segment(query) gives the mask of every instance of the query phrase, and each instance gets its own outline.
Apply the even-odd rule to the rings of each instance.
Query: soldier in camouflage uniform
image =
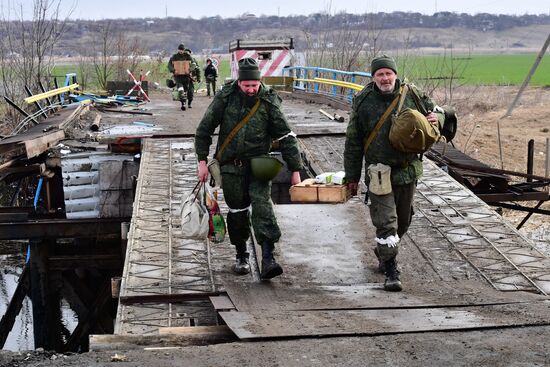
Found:
[[[186,100],[190,108],[193,98],[194,91],[193,84],[192,75],[198,67],[198,66],[188,51],[182,43],[178,47],[178,52],[171,57],[168,63],[168,70],[175,75],[173,77],[175,80],[179,98],[181,103],[181,110],[186,110]],[[190,73],[185,75],[178,75],[174,66],[174,61],[189,61],[190,65]]]
[[[262,264],[261,275],[262,279],[269,279],[282,274],[283,270],[273,257],[274,245],[279,239],[281,234],[274,213],[271,198],[271,182],[260,181],[252,175],[249,162],[251,158],[268,154],[273,139],[278,140],[283,157],[292,173],[291,184],[296,184],[301,181],[299,172],[302,166],[296,138],[290,129],[281,110],[281,100],[275,91],[266,88],[260,81],[260,73],[257,62],[249,57],[239,61],[239,80],[225,84],[221,91],[217,93],[198,126],[195,137],[195,147],[199,162],[199,179],[204,182],[208,179],[207,157],[215,129],[220,126],[218,144],[222,143],[235,126],[246,116],[259,99],[261,104],[247,124],[242,127],[223,152],[220,161],[225,201],[229,207],[227,222],[230,240],[236,249],[236,261],[232,268],[238,275],[250,272],[249,255],[245,248],[250,234],[249,217],[252,223],[256,240],[262,246]]]
[[[194,96],[194,82],[200,83],[201,81],[200,68],[198,63],[196,59],[190,55],[193,53],[189,48],[185,48],[185,52],[191,56],[191,74],[192,77],[189,82],[189,86],[187,92],[188,108],[192,108],[191,104],[193,100]]]
[[[400,238],[407,232],[412,216],[412,204],[417,180],[422,174],[422,163],[418,155],[400,152],[392,147],[389,140],[389,132],[392,118],[387,119],[364,154],[364,143],[376,124],[395,98],[399,96],[399,92],[403,83],[397,77],[397,66],[393,59],[385,55],[373,59],[371,65],[372,81],[354,98],[350,120],[346,134],[344,158],[345,171],[349,190],[356,196],[364,159],[366,171],[370,165],[381,163],[391,167],[391,181],[392,193],[385,195],[376,195],[369,191],[371,221],[376,228],[376,243],[375,253],[379,261],[379,269],[386,274],[384,289],[390,291],[402,291],[402,286],[396,260]],[[432,100],[414,86],[409,85],[417,94],[426,111],[430,111],[426,116],[430,123],[443,125],[444,111],[437,107]],[[418,110],[410,91],[403,106]],[[365,183],[369,186],[369,178],[366,173]]]

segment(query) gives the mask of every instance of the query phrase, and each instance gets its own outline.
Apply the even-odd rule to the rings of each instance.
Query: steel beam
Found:
[[[130,218],[126,217],[122,218],[94,219],[76,219],[70,220],[66,219],[50,220],[43,220],[20,222],[12,222],[0,223],[0,240],[33,239],[75,238],[87,238],[113,236],[120,237],[120,226],[122,222],[129,222]]]

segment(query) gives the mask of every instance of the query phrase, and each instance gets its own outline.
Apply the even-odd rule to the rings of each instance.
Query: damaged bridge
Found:
[[[90,349],[127,347],[139,345],[160,346],[213,343],[229,341],[363,335],[402,334],[431,331],[475,330],[549,324],[550,310],[547,296],[550,291],[550,259],[535,249],[532,244],[475,194],[453,179],[432,160],[424,158],[424,175],[419,182],[415,202],[415,214],[408,234],[404,237],[399,257],[404,287],[401,293],[383,292],[383,275],[378,273],[374,254],[374,232],[362,194],[343,204],[293,204],[274,194],[275,211],[283,234],[276,250],[276,257],[284,269],[284,275],[267,282],[260,281],[257,260],[253,256],[251,274],[236,277],[230,270],[235,252],[227,238],[222,244],[188,239],[181,235],[179,211],[182,200],[196,184],[197,167],[193,137],[144,140],[140,169],[120,291],[114,335],[91,335]],[[290,123],[297,134],[309,175],[342,169],[345,124],[325,120],[316,112],[320,105],[287,98],[284,107]],[[248,243],[250,253],[261,254],[257,244]],[[285,185],[275,180],[274,191],[284,191]],[[220,194],[222,211],[228,210]]]

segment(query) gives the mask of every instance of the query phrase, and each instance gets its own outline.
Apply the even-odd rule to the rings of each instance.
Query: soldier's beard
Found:
[[[253,107],[256,102],[258,98],[258,96],[259,95],[255,94],[251,96],[245,94],[245,103],[247,107]]]

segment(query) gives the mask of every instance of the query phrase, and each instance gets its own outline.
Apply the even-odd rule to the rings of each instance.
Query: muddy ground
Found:
[[[550,326],[540,326],[459,332],[433,332],[365,337],[341,337],[253,342],[238,342],[206,346],[192,346],[170,349],[105,351],[66,355],[40,351],[24,352],[0,352],[0,366],[209,366],[387,366],[541,366],[550,365],[550,354],[546,348],[550,343]],[[500,120],[504,168],[510,170],[525,171],[526,163],[527,141],[535,138],[535,174],[544,175],[545,142],[550,136],[550,89],[532,88],[527,91],[510,118],[501,119],[518,88],[504,87],[479,87],[471,89],[462,88],[454,97],[460,120],[460,131],[456,140],[456,146],[476,158],[493,167],[500,167],[499,150],[496,129],[496,122]],[[535,214],[521,231],[528,236],[541,236],[541,249],[550,255],[550,250],[544,244],[550,240],[550,222],[547,217]],[[516,225],[526,214],[507,211],[503,215]],[[550,202],[542,206],[550,210]],[[531,206],[535,203],[525,203]]]

